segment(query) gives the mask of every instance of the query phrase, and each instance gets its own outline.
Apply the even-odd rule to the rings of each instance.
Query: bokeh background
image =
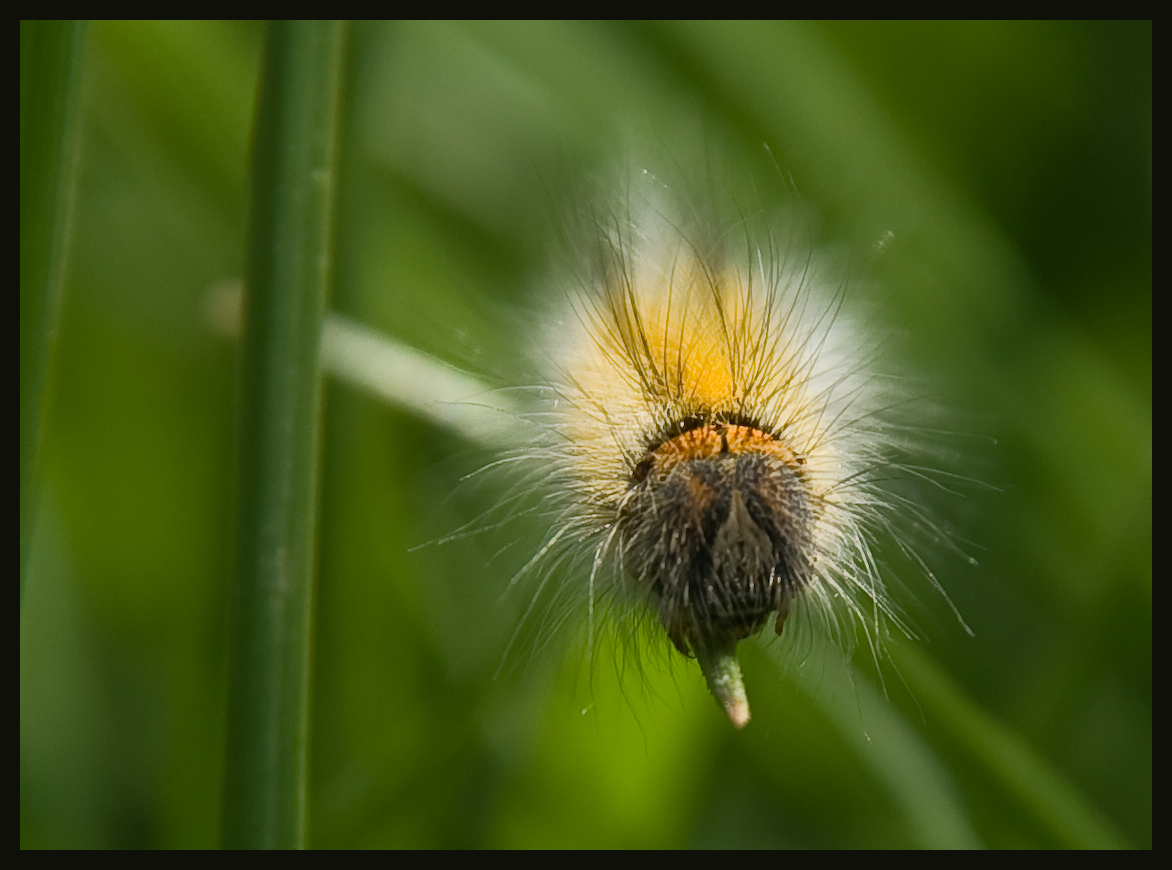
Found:
[[[776,173],[816,219],[815,241],[841,246],[879,288],[908,364],[930,374],[956,416],[957,471],[986,485],[962,487],[948,514],[979,566],[943,558],[936,571],[976,636],[928,601],[916,644],[895,640],[881,681],[864,653],[853,668],[795,662],[774,645],[744,646],[754,722],[738,733],[721,718],[693,665],[649,655],[640,667],[602,645],[591,664],[575,644],[552,643],[493,679],[526,598],[503,593],[523,554],[493,533],[435,541],[481,516],[499,492],[463,477],[488,461],[484,450],[342,383],[327,388],[313,675],[310,845],[322,847],[1036,847],[1151,844],[1151,23],[413,23],[353,25],[334,308],[498,385],[516,376],[528,312],[539,311],[551,206],[576,182],[643,145],[660,160],[689,131],[755,172]],[[24,847],[209,847],[218,844],[226,700],[226,597],[232,561],[236,343],[216,328],[215,307],[244,272],[250,124],[265,27],[252,22],[93,23],[87,46],[81,180],[44,446],[45,473],[28,587],[20,616],[21,842]]]

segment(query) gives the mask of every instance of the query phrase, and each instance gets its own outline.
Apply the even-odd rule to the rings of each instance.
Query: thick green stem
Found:
[[[321,386],[319,352],[329,276],[344,27],[337,22],[275,22],[269,29],[256,118],[241,407],[239,547],[232,605],[227,757],[224,806],[224,845],[229,847],[284,848],[304,846],[305,832],[311,610]]]

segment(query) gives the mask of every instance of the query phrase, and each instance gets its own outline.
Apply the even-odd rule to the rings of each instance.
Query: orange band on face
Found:
[[[763,431],[746,425],[719,423],[702,424],[664,442],[646,455],[636,468],[645,470],[637,478],[645,477],[652,467],[663,473],[680,463],[722,454],[739,455],[758,453],[772,456],[790,465],[803,465],[806,460],[782,441]]]

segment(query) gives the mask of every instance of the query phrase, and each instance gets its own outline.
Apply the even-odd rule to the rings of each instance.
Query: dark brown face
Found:
[[[680,651],[691,655],[700,641],[739,640],[760,630],[773,612],[778,614],[777,631],[781,629],[790,597],[808,581],[812,571],[815,503],[803,474],[804,459],[771,435],[750,425],[697,421],[688,429],[654,446],[633,468],[629,491],[620,511],[624,566],[637,583],[646,585],[670,639]]]

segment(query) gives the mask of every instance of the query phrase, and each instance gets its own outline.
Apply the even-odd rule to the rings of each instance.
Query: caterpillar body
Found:
[[[565,311],[546,336],[549,374],[537,445],[526,447],[525,458],[535,459],[550,522],[548,537],[524,573],[550,571],[556,565],[585,591],[592,635],[596,601],[609,600],[652,614],[676,650],[698,660],[712,693],[738,728],[749,720],[749,707],[736,654],[737,643],[767,627],[780,634],[795,612],[843,638],[860,625],[874,649],[885,623],[901,624],[872,549],[876,537],[894,530],[903,502],[888,491],[888,482],[904,469],[901,430],[888,411],[900,403],[896,381],[877,373],[871,329],[846,313],[844,280],[838,280],[809,253],[798,253],[775,232],[746,218],[725,223],[680,206],[671,189],[643,172],[618,205],[599,206],[571,226],[574,262]]]

